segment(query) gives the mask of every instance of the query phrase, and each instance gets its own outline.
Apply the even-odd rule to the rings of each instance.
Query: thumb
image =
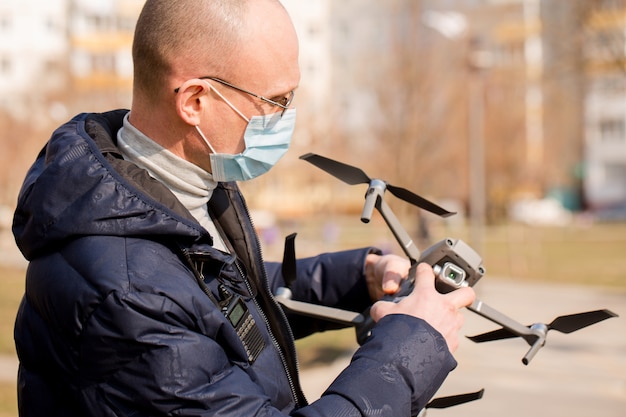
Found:
[[[371,306],[370,311],[370,316],[376,323],[385,316],[391,313],[393,308],[394,302],[390,301],[378,301]]]
[[[414,285],[415,288],[413,292],[416,290],[420,290],[424,291],[429,290],[433,290],[435,287],[435,275],[433,269],[429,264],[422,262],[417,265],[416,267]]]

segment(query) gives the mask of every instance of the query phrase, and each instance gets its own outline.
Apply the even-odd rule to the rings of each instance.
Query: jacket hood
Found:
[[[28,172],[19,195],[13,223],[13,232],[18,246],[27,260],[31,260],[73,238],[88,235],[140,236],[178,236],[192,243],[204,238],[210,243],[210,236],[193,218],[168,189],[149,176],[147,172],[124,160],[116,148],[116,136],[127,110],[119,110],[101,114],[80,114],[56,130]]]

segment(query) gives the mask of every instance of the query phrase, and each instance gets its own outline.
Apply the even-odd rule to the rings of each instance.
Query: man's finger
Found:
[[[370,315],[373,320],[377,322],[383,317],[389,313],[393,307],[395,303],[387,301],[378,301],[372,305],[370,311]]]
[[[430,289],[434,288],[435,284],[435,277],[434,272],[432,268],[429,264],[425,263],[421,263],[417,265],[416,270],[415,282],[414,284],[416,289],[420,288],[423,290]]]
[[[403,279],[403,275],[401,273],[394,271],[386,271],[383,276],[383,280],[382,285],[383,291],[387,294],[392,294],[398,291],[400,284],[401,280]]]
[[[458,308],[466,307],[473,303],[476,298],[475,291],[470,287],[463,287],[450,292],[450,293],[446,294],[451,300],[452,303]]]

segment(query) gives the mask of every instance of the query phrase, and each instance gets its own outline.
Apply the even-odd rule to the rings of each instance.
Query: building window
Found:
[[[60,73],[62,70],[62,64],[59,59],[48,59],[43,62],[44,67],[44,71],[47,73]]]
[[[502,44],[497,46],[496,53],[497,64],[502,67],[512,67],[517,66],[524,63],[525,58],[524,53],[524,44],[520,42],[513,42],[511,43]]]
[[[620,10],[626,7],[623,0],[600,0],[600,1],[596,3],[596,9],[598,10],[611,11]]]
[[[617,95],[620,96],[626,94],[626,77],[620,74],[621,75],[611,75],[599,76],[595,79],[591,81],[591,85],[592,91],[598,94],[609,96],[613,96]]]
[[[9,58],[5,57],[0,57],[0,74],[7,75],[9,75],[11,71],[11,62]]]
[[[617,118],[615,119],[607,119],[601,120],[599,124],[600,132],[600,137],[603,142],[626,142],[626,120]]]
[[[605,165],[604,170],[605,168],[605,174],[606,182],[612,184],[624,184],[626,177],[626,164],[614,163],[610,163]]]
[[[117,25],[119,30],[132,33],[134,31],[136,18],[134,16],[132,17],[119,17],[118,19],[118,23]]]
[[[107,54],[99,54],[91,56],[91,65],[92,71],[96,73],[100,73],[111,74],[115,72],[115,60],[114,56]]]
[[[87,25],[90,30],[94,32],[106,32],[114,29],[115,25],[113,20],[110,16],[98,15],[88,15],[86,17]]]
[[[0,31],[4,32],[8,32],[11,28],[11,17],[8,15],[0,15]]]

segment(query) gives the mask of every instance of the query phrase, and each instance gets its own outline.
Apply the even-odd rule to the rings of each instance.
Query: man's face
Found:
[[[243,41],[237,51],[232,51],[237,57],[223,57],[233,62],[224,73],[215,76],[237,87],[280,103],[284,101],[299,84],[300,74],[298,63],[298,43],[296,34],[289,16],[279,5],[264,1],[252,1],[244,27]],[[211,80],[207,80],[219,93],[218,95],[211,88],[207,95],[210,100],[209,114],[204,117],[205,122],[200,126],[217,153],[241,153],[245,147],[243,136],[248,122],[230,106],[224,99],[228,100],[238,111],[248,119],[254,116],[279,112],[283,109],[239,90]]]

